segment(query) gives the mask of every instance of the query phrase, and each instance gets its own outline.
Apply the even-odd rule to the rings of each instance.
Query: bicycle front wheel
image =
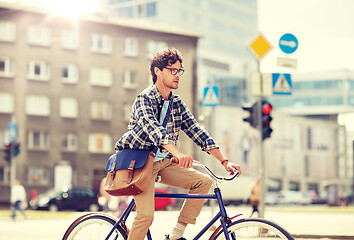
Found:
[[[294,240],[290,233],[277,224],[268,220],[255,218],[250,219],[241,219],[231,223],[227,228],[230,240],[234,240],[263,239],[271,239]],[[226,239],[222,229],[213,240],[219,240]]]
[[[92,215],[89,215],[85,217],[80,218],[71,225],[66,232],[62,240],[105,240],[108,236],[109,232],[113,229],[115,222],[116,221],[111,218],[102,214],[96,214]],[[119,225],[113,232],[108,239],[111,240],[127,240],[127,234],[125,230]]]

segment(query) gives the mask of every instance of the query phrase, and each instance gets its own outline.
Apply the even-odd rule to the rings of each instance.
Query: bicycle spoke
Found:
[[[242,219],[232,223],[228,228],[229,238],[233,240],[244,240],[273,239],[290,240],[294,240],[288,232],[278,225],[272,222],[262,219]],[[225,238],[224,234],[220,232],[215,239],[220,240]]]

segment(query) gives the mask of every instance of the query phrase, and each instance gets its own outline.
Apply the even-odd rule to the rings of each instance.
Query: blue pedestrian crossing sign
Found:
[[[214,85],[215,86],[209,86],[204,88],[203,98],[202,103],[203,106],[218,106],[219,104],[219,87]]]
[[[7,132],[9,140],[10,141],[12,141],[16,139],[17,137],[17,125],[14,123],[9,123],[7,126]]]
[[[292,91],[292,87],[291,76],[290,74],[277,73],[273,73],[272,75],[273,93],[275,95],[283,94],[288,95],[290,95]]]

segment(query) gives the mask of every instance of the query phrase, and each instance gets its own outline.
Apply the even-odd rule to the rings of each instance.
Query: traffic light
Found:
[[[272,118],[270,114],[271,114],[272,108],[273,108],[271,104],[265,100],[263,100],[262,103],[262,140],[266,140],[265,139],[270,137],[273,130],[272,129],[270,125]]]
[[[9,162],[11,162],[12,152],[11,147],[11,143],[4,146],[5,147],[4,152],[5,154],[4,159]]]
[[[243,121],[248,122],[250,125],[251,126],[255,128],[258,126],[258,106],[257,102],[251,105],[249,104],[242,106],[243,110],[247,111],[249,112],[249,116],[245,118],[243,118]]]
[[[20,143],[16,142],[11,143],[13,144],[14,154],[14,156],[17,156],[20,152]]]

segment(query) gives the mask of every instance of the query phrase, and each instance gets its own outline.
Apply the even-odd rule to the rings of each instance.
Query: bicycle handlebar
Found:
[[[198,161],[194,160],[193,161],[193,166],[198,166],[203,168],[207,171],[208,175],[210,175],[214,180],[219,181],[230,181],[232,180],[240,174],[238,170],[234,169],[236,170],[233,172],[231,172],[231,176],[227,178],[225,177],[221,177],[217,176],[205,165]],[[174,158],[172,158],[172,162],[179,164],[177,163],[179,163],[178,159]]]

